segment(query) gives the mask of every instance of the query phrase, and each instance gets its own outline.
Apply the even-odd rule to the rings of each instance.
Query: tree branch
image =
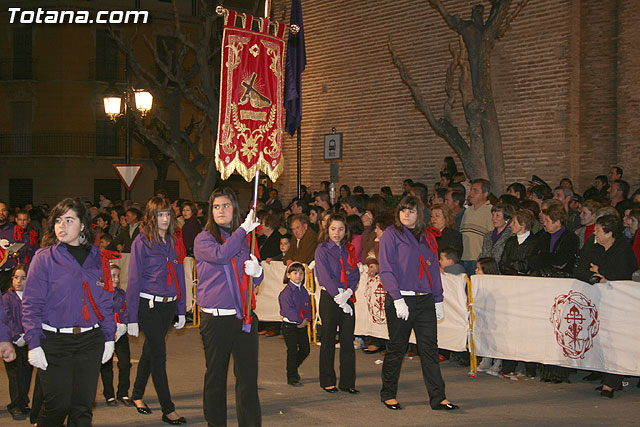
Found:
[[[450,122],[444,118],[436,119],[433,115],[428,105],[424,99],[417,85],[413,80],[409,71],[395,51],[391,39],[389,35],[388,47],[391,55],[393,63],[397,66],[402,79],[409,88],[414,100],[416,107],[424,114],[432,128],[440,135],[444,137],[449,142],[456,152],[461,154],[469,151],[469,147],[464,139],[460,134],[457,128]]]
[[[429,0],[430,5],[438,10],[438,11],[447,24],[453,28],[459,30],[462,20],[456,15],[452,15],[448,13],[448,12],[440,0]]]

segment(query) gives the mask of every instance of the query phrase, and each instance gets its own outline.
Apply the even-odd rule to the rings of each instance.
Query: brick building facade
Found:
[[[584,191],[597,174],[606,173],[611,165],[620,165],[634,190],[640,183],[640,146],[635,142],[640,89],[635,78],[640,30],[633,24],[640,13],[632,0],[607,1],[583,0],[539,0],[528,4],[513,23],[512,28],[496,44],[492,57],[493,85],[503,139],[506,182],[525,182],[535,173],[554,186],[564,175],[572,178],[579,191]],[[436,115],[440,115],[445,95],[443,87],[446,69],[450,60],[448,45],[456,42],[456,35],[427,2],[406,0],[390,2],[345,0],[340,2],[303,1],[304,20],[308,63],[303,77],[302,182],[317,188],[320,181],[329,178],[329,162],[323,161],[323,135],[334,127],[344,135],[343,159],[340,163],[339,184],[362,185],[368,193],[377,192],[382,185],[390,185],[396,193],[405,177],[424,182],[430,187],[436,181],[443,157],[453,155],[460,169],[461,164],[448,144],[433,132],[422,113],[415,108],[409,91],[392,62],[387,46],[389,36]],[[287,167],[278,184],[287,196],[292,196],[295,186],[295,137],[286,136],[284,152]],[[485,17],[490,9],[490,1],[445,0],[449,12],[469,19],[472,4],[485,3]],[[274,17],[288,19],[289,0],[274,3]],[[467,125],[460,119],[458,125],[462,130]]]

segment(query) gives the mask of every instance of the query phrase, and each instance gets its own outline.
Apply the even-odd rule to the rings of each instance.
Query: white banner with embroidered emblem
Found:
[[[627,281],[611,282],[592,286],[575,279],[559,279],[527,277],[475,275],[473,279],[473,290],[475,322],[473,332],[476,355],[533,362],[628,375],[640,375],[640,341],[637,334],[640,329],[640,287],[638,283]]]
[[[444,297],[444,307],[445,317],[438,324],[438,347],[454,351],[462,351],[466,350],[468,328],[467,301],[465,290],[466,286],[466,275],[456,275],[444,273],[442,278]],[[377,275],[372,278],[365,272],[363,272],[356,294],[356,302],[355,306],[356,318],[355,335],[373,336],[379,338],[388,339],[388,332],[386,322],[386,315],[384,311],[385,292]],[[410,342],[415,343],[415,336],[412,331]]]

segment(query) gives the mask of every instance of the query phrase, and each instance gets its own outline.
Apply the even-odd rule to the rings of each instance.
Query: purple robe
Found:
[[[113,341],[116,327],[113,314],[113,294],[105,289],[100,250],[93,245],[82,267],[61,242],[37,251],[31,263],[24,290],[22,303],[23,311],[22,323],[25,333],[24,338],[31,350],[40,346],[40,340],[45,337],[42,332],[42,323],[58,328],[79,327],[90,327],[99,323],[106,341]],[[99,312],[104,318],[100,321],[83,286],[85,280]],[[90,320],[83,318],[83,308],[86,304]]]
[[[196,292],[196,296],[199,306],[204,308],[235,309],[237,316],[241,316],[243,311],[237,279],[232,260],[235,259],[238,276],[242,282],[244,271],[244,261],[249,260],[250,249],[248,245],[247,233],[240,227],[230,235],[222,229],[221,234],[225,240],[223,244],[218,243],[208,230],[204,230],[197,235],[194,242],[194,255],[197,261],[197,267],[199,282]],[[263,279],[263,275],[252,280],[255,285],[259,285]],[[228,282],[228,276],[232,282],[231,287]]]
[[[16,292],[12,289],[11,289],[2,295],[2,302],[7,319],[7,324],[11,341],[16,341],[24,331],[22,325],[22,301]]]
[[[303,285],[297,286],[290,281],[279,294],[280,315],[286,318],[290,321],[300,324],[305,320],[311,322],[311,302],[309,294]]]
[[[400,291],[410,291],[424,293],[432,293],[436,303],[443,301],[443,292],[439,264],[438,255],[429,248],[424,233],[420,236],[419,241],[415,238],[410,230],[404,226],[402,233],[398,232],[394,225],[386,229],[380,240],[379,274],[383,287],[394,300],[402,298]],[[420,258],[421,254],[424,260],[429,274],[423,270],[420,279],[421,262]]]
[[[315,252],[316,274],[320,285],[325,288],[330,295],[334,297],[339,293],[338,288],[346,289],[345,284],[341,280],[342,266],[340,260],[341,258],[343,261],[347,279],[348,288],[355,292],[359,283],[360,275],[358,267],[351,269],[348,262],[348,253],[345,245],[338,246],[334,241],[328,241],[318,245]]]
[[[178,261],[174,245],[169,238],[164,243],[150,242],[146,239],[145,234],[141,232],[135,238],[131,246],[128,281],[126,293],[126,300],[128,319],[130,323],[138,323],[138,311],[141,292],[156,296],[169,297],[178,297],[178,291],[172,275],[170,280],[168,263],[170,262],[173,267],[178,284],[180,297],[177,302],[177,315],[186,315],[186,299],[184,265]]]

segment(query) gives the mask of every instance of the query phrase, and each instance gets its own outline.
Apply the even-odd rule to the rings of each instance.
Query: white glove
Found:
[[[396,311],[397,318],[407,321],[409,317],[409,310],[408,306],[405,301],[404,298],[401,298],[397,300],[394,300],[394,304]]]
[[[435,303],[435,306],[436,318],[438,321],[443,319],[444,317],[444,303],[442,302],[437,302],[439,303]]]
[[[139,333],[139,327],[137,323],[131,323],[127,325],[127,333],[132,336],[137,337],[138,337]]]
[[[353,316],[353,310],[351,306],[345,301],[344,303],[340,305],[340,307],[343,311],[343,312],[352,316]]]
[[[254,277],[258,277],[262,274],[263,270],[261,266],[256,257],[252,254],[250,254],[251,259],[244,262],[244,268],[246,275]]]
[[[127,326],[126,324],[118,323],[116,329],[115,341],[117,342],[123,335],[127,333]]]
[[[104,351],[102,357],[102,361],[101,363],[103,364],[107,362],[112,358],[114,351],[115,342],[113,341],[107,341],[105,342]]]
[[[241,227],[245,230],[247,234],[249,233],[256,228],[260,224],[256,217],[254,221],[253,214],[253,209],[251,209],[244,221],[240,226]]]
[[[337,305],[341,306],[348,301],[351,296],[353,295],[353,291],[352,289],[348,289],[344,290],[340,288],[339,289],[339,293],[334,297],[334,301],[335,301]]]
[[[178,329],[182,329],[185,325],[186,321],[186,319],[185,315],[178,315],[178,322],[174,323],[174,328]]]
[[[44,351],[41,347],[38,347],[28,351],[28,360],[31,365],[42,370],[46,370],[48,365]]]
[[[24,333],[23,335],[22,333],[18,339],[19,340],[14,341],[14,344],[19,347],[23,347],[27,344],[26,343],[23,337],[24,337]]]

